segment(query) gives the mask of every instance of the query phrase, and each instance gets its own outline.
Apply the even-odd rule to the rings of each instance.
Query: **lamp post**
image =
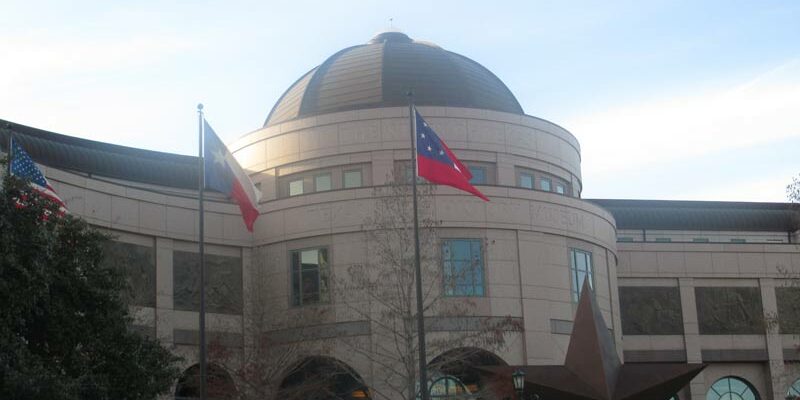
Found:
[[[517,369],[512,375],[512,381],[515,392],[516,391],[518,396],[518,400],[523,400],[523,396],[525,381],[525,372],[521,369]]]

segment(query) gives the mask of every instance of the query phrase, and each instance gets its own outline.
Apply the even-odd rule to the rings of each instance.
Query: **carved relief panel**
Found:
[[[682,313],[679,290],[677,287],[630,287],[620,286],[619,291],[619,296],[621,312],[622,329],[624,335],[683,335]]]
[[[127,283],[127,289],[124,295],[129,304],[147,307],[156,307],[156,285],[155,252],[153,247],[114,241],[108,241],[104,247],[104,257],[102,262],[104,266],[121,271]]]
[[[237,314],[242,314],[242,267],[241,258],[225,256],[205,254],[205,277],[206,311],[214,313]],[[179,251],[173,251],[173,292],[175,309],[190,311],[199,311],[200,300],[199,265],[199,257],[198,253]]]
[[[695,292],[700,334],[764,334],[764,319],[760,291],[758,287],[696,287]]]

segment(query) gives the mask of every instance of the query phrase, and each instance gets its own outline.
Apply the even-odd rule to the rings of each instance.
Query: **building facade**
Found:
[[[379,361],[341,342],[379,349],[378,320],[364,315],[374,304],[341,288],[353,267],[376,263],[367,222],[391,192],[381,189],[411,182],[408,91],[424,117],[474,174],[473,183],[492,200],[488,203],[448,187],[433,187],[427,216],[437,222],[435,252],[440,281],[432,285],[446,303],[470,302],[469,310],[459,315],[426,314],[434,338],[469,330],[470,321],[509,318],[520,328],[507,330],[505,346],[483,350],[499,362],[511,365],[563,364],[580,286],[588,278],[605,320],[626,363],[703,362],[710,365],[677,396],[681,399],[724,399],[732,391],[747,399],[781,399],[791,393],[800,397],[799,338],[800,286],[792,279],[800,275],[800,208],[793,204],[611,200],[586,200],[581,197],[580,145],[572,133],[551,122],[526,114],[509,89],[490,71],[470,59],[397,32],[385,32],[365,44],[341,50],[297,80],[273,107],[263,127],[242,136],[228,146],[263,194],[254,233],[247,232],[235,206],[216,193],[207,195],[205,225],[209,340],[242,364],[257,352],[262,335],[281,345],[303,347],[276,377],[275,388],[290,385],[301,358],[331,361],[351,372],[361,386],[345,388],[353,399],[385,392]],[[184,358],[189,375],[198,357],[198,219],[196,158],[129,148],[75,138],[3,121],[3,125],[44,168],[49,180],[74,214],[116,236],[108,251],[108,264],[126,271],[131,283],[131,301],[138,330],[159,340]],[[175,396],[192,396],[186,380],[176,383]],[[472,398],[478,383],[465,382],[461,398]],[[229,391],[242,383],[230,377]],[[430,362],[442,354],[427,354]]]

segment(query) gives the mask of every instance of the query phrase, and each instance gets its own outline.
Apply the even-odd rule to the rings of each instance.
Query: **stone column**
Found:
[[[172,345],[173,341],[173,335],[172,312],[174,308],[173,295],[173,240],[167,238],[157,237],[155,245],[156,247],[156,337],[166,346]]]
[[[773,399],[784,399],[787,385],[782,346],[782,342],[777,321],[778,314],[775,287],[775,280],[772,278],[763,278],[759,280],[764,318],[766,322],[766,340],[769,362],[770,389]]]
[[[699,331],[699,325],[697,313],[694,282],[693,278],[679,278],[678,281],[681,300],[686,357],[688,363],[698,363],[702,362],[702,358]],[[692,400],[705,400],[707,387],[703,371],[690,382],[690,391]]]

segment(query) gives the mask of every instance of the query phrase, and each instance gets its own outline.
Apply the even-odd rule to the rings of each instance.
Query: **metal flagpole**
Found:
[[[407,95],[409,99],[409,114],[411,145],[412,166],[414,173],[412,177],[412,188],[413,202],[414,224],[416,289],[417,315],[417,324],[419,356],[419,381],[421,396],[421,400],[429,400],[429,394],[427,384],[427,372],[425,336],[423,309],[421,262],[420,261],[420,246],[418,216],[417,183],[416,138],[416,121],[413,100],[413,92],[409,91]]]
[[[203,104],[198,104],[197,108],[198,112],[199,134],[198,178],[199,204],[199,269],[200,299],[199,322],[199,344],[200,348],[199,352],[200,364],[200,400],[206,400],[206,378],[207,374],[206,367],[205,312],[205,282],[204,259],[204,178],[203,127],[204,118],[203,113]]]
[[[8,128],[9,140],[8,144],[7,163],[8,163],[7,167],[7,171],[8,175],[12,175],[12,166],[14,154],[13,147],[13,132],[9,129]]]

